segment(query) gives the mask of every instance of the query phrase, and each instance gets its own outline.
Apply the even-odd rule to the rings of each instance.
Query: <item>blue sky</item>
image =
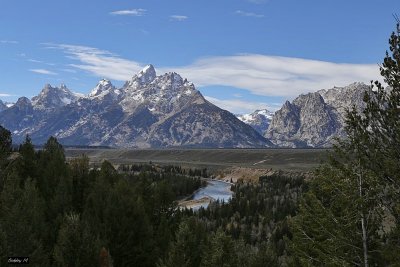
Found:
[[[391,14],[400,13],[400,0],[338,0],[334,1],[302,0],[149,0],[145,1],[99,0],[29,0],[0,0],[0,98],[4,101],[14,101],[21,96],[31,97],[38,94],[46,82],[56,86],[64,82],[72,91],[88,94],[100,78],[108,78],[119,87],[148,63],[154,64],[158,73],[175,71],[194,82],[198,89],[212,102],[235,113],[243,113],[259,108],[277,109],[287,99],[292,99],[299,94],[335,86],[343,86],[356,81],[368,82],[379,77],[378,67],[388,46],[386,42],[396,23]]]

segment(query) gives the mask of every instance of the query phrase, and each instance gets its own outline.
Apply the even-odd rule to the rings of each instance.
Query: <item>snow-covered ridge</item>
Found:
[[[266,109],[261,109],[263,110],[257,110],[252,113],[249,114],[237,115],[237,118],[243,122],[251,126],[261,134],[265,134],[264,133],[267,129],[272,119],[274,114],[270,111]]]
[[[62,106],[68,105],[78,100],[82,96],[78,94],[71,91],[67,88],[65,84],[61,84],[60,87],[53,87],[49,84],[46,84],[44,88],[41,91],[38,96],[33,97],[31,100],[33,106],[37,109],[51,109],[58,108]]]

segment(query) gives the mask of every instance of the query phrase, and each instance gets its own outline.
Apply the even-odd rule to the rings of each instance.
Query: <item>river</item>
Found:
[[[218,200],[222,201],[227,202],[232,198],[233,192],[230,190],[231,184],[226,182],[217,180],[207,179],[207,184],[205,187],[201,188],[194,193],[190,200],[184,201],[180,203],[180,206],[184,206],[188,208],[192,208],[193,210],[197,210],[201,207],[206,208],[210,202]]]

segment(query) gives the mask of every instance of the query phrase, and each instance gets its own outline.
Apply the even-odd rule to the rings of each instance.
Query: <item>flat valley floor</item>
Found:
[[[100,164],[103,160],[107,160],[115,165],[126,164],[133,164],[150,163],[164,165],[176,165],[195,168],[206,168],[210,170],[215,170],[233,167],[238,167],[260,169],[267,169],[291,171],[309,171],[318,166],[321,162],[327,158],[328,149],[96,149],[66,148],[66,154],[67,158],[71,158],[78,157],[84,154],[88,156],[92,164]]]

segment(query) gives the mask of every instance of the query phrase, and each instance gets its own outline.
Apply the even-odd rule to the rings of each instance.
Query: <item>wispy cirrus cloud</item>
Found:
[[[33,59],[28,59],[27,61],[34,63],[42,63],[44,62],[39,60]]]
[[[111,12],[108,14],[112,15],[133,16],[141,16],[145,15],[145,14],[147,10],[139,8],[140,9],[138,9],[120,10]]]
[[[165,66],[157,68],[158,72],[162,73],[174,71],[191,80],[197,87],[210,86],[227,86],[244,89],[253,94],[264,96],[277,96],[289,98],[294,97],[300,94],[330,88],[334,86],[345,86],[356,81],[369,83],[369,81],[380,77],[378,64],[359,64],[337,63],[316,60],[255,54],[240,54],[231,56],[218,56],[201,58],[186,66]],[[141,70],[144,64],[139,62],[122,58],[108,51],[90,47],[73,45],[57,44],[48,44],[46,47],[60,49],[71,59],[78,62],[68,65],[73,68],[86,71],[96,76],[122,81],[129,80],[133,74]]]
[[[27,59],[28,62],[41,64],[45,64],[50,66],[54,66],[57,64],[45,62],[40,60],[29,58],[31,59]]]
[[[242,11],[243,10],[238,10],[234,12],[236,13],[235,14],[240,16],[249,17],[259,18],[263,18],[265,16],[262,14],[258,14],[250,12]]]
[[[124,81],[129,79],[133,74],[141,69],[141,65],[137,62],[124,59],[108,51],[86,46],[72,45],[62,44],[44,43],[45,48],[62,50],[67,56],[69,58],[81,63],[69,64],[69,67],[85,71],[99,77]]]
[[[0,97],[12,97],[16,96],[16,95],[5,93],[0,93]]]
[[[262,4],[268,2],[268,0],[247,0],[248,2],[256,4]]]
[[[184,21],[188,19],[188,16],[182,15],[171,15],[170,18],[170,20],[175,21]]]
[[[19,42],[14,40],[0,40],[0,44],[19,44]]]
[[[39,74],[52,75],[58,75],[58,73],[45,69],[29,69],[29,71]]]
[[[256,95],[271,96],[293,97],[303,93],[316,91],[325,88],[331,88],[334,86],[344,86],[357,81],[367,83],[372,79],[376,79],[380,77],[379,72],[379,68],[377,64],[357,64],[335,63],[315,60],[254,54],[243,54],[239,55],[218,57],[211,57],[200,59],[188,66],[163,68],[159,70],[175,71],[191,80],[198,86],[210,86],[215,85],[230,86],[245,89]]]

